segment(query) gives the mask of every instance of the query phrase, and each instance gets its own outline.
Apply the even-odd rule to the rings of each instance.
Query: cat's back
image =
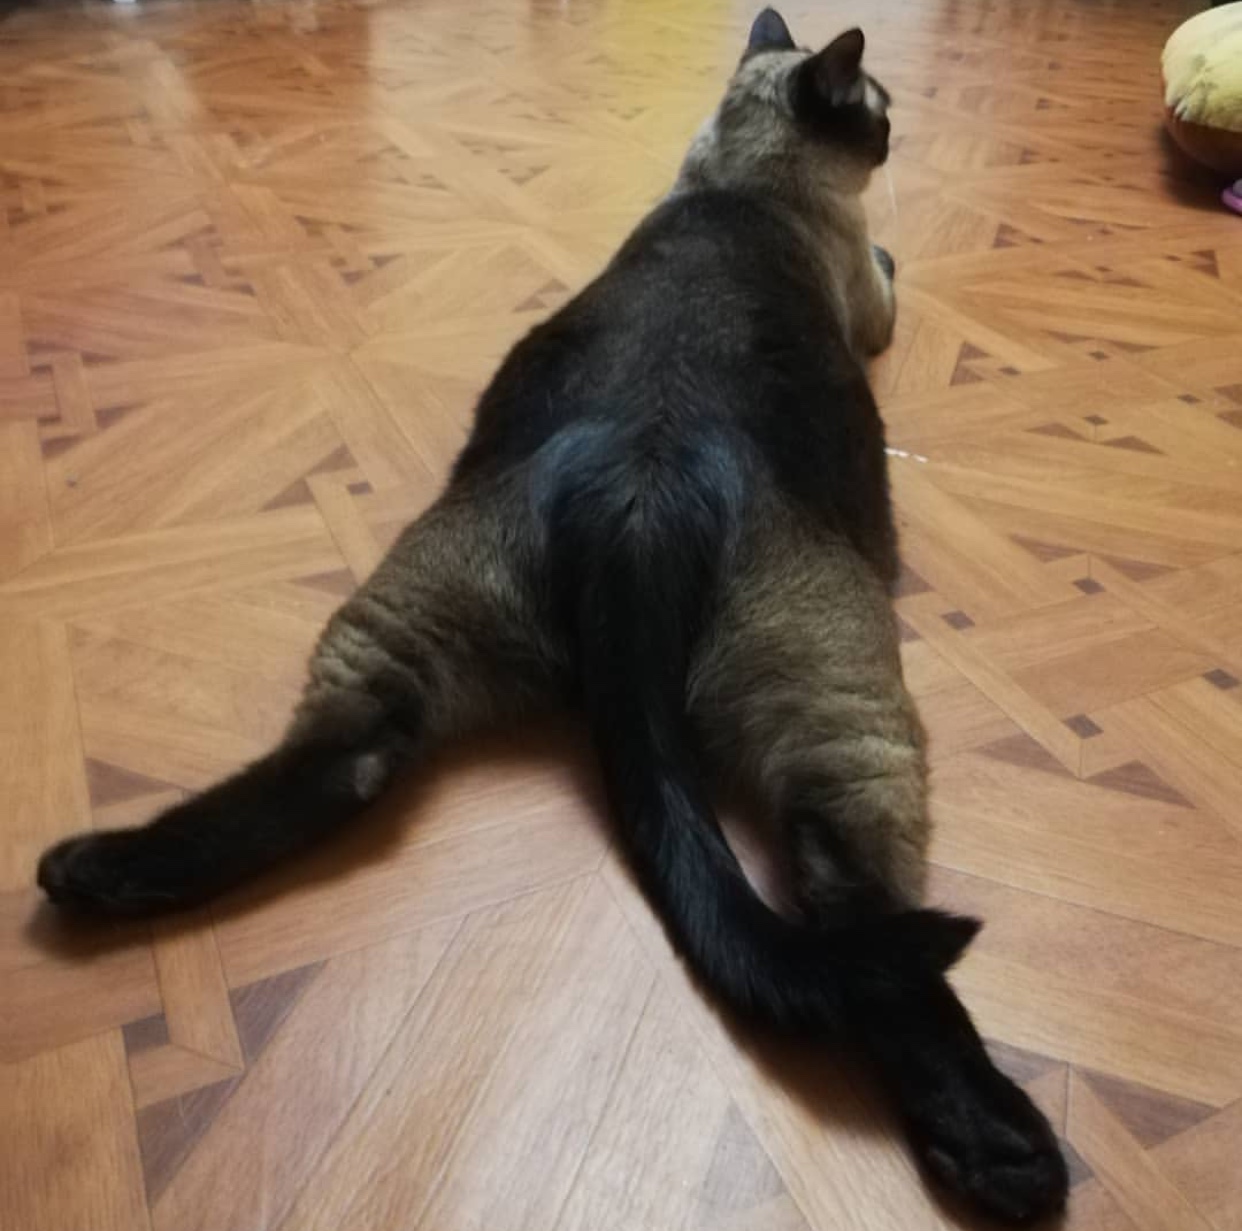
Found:
[[[650,433],[659,437],[732,427],[762,442],[769,421],[790,399],[790,390],[816,389],[822,401],[835,385],[854,385],[862,373],[845,344],[815,254],[794,225],[763,199],[739,192],[705,190],[672,195],[657,207],[627,239],[605,270],[566,306],[515,346],[480,402],[473,436],[458,466],[459,473],[487,462],[511,464],[534,454],[565,428],[586,421],[611,424],[628,437]]]
[[[591,288],[604,325],[635,334],[649,360],[704,364],[723,364],[725,372],[753,371],[775,349],[789,351],[818,342],[821,348],[844,348],[821,266],[806,236],[783,210],[758,196],[737,191],[703,190],[674,194],[652,212],[624,244],[601,279]],[[648,362],[648,370],[657,380],[661,373],[657,362]]]

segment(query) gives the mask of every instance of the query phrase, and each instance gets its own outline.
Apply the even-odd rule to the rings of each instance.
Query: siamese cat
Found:
[[[869,242],[860,194],[889,151],[888,93],[862,69],[863,33],[851,29],[814,54],[798,47],[779,14],[760,14],[718,109],[693,140],[672,192],[645,218],[594,282],[513,348],[478,403],[474,428],[440,499],[404,532],[372,576],[331,619],[310,662],[308,687],[281,745],[246,769],[138,829],[75,836],[44,854],[37,880],[55,904],[103,915],[155,914],[204,902],[353,823],[395,778],[448,738],[573,706],[590,726],[620,844],[652,907],[704,991],[735,1017],[860,1053],[887,1089],[926,1172],[996,1217],[1020,1224],[1062,1208],[1068,1177],[1053,1131],[1028,1097],[995,1067],[944,974],[977,932],[977,922],[923,908],[929,816],[923,730],[902,676],[891,590],[899,569],[882,427],[864,365],[892,339],[893,261]],[[711,800],[723,783],[737,784],[775,824],[790,867],[793,911],[777,914],[754,892],[718,825]]]

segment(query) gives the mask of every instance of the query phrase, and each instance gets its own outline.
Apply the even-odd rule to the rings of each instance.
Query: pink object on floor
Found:
[[[1226,206],[1238,214],[1242,214],[1242,180],[1238,180],[1231,186],[1225,189],[1222,194],[1222,199]]]

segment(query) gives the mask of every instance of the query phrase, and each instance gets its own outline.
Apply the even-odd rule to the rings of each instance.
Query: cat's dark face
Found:
[[[849,30],[815,53],[798,46],[781,16],[769,7],[756,18],[744,53],[717,112],[699,133],[687,157],[686,170],[693,179],[697,165],[704,179],[719,185],[768,182],[778,191],[783,180],[829,191],[860,192],[874,169],[887,161],[889,137],[888,92],[861,67],[865,40],[860,29]]]

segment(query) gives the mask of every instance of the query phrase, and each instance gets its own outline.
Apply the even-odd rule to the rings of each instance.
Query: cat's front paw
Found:
[[[891,283],[895,276],[895,261],[891,254],[885,248],[873,244],[872,248],[876,263]]]
[[[1064,1208],[1068,1193],[1068,1171],[1051,1126],[1025,1092],[996,1070],[969,1092],[925,1110],[929,1113],[910,1126],[913,1148],[927,1171],[947,1188],[999,1221],[1012,1225],[1028,1225],[1057,1214]]]
[[[159,878],[144,855],[140,831],[87,834],[65,840],[46,851],[39,862],[36,879],[50,901],[59,907],[85,913],[109,915],[141,915],[158,909],[170,895],[159,891],[157,884]]]

